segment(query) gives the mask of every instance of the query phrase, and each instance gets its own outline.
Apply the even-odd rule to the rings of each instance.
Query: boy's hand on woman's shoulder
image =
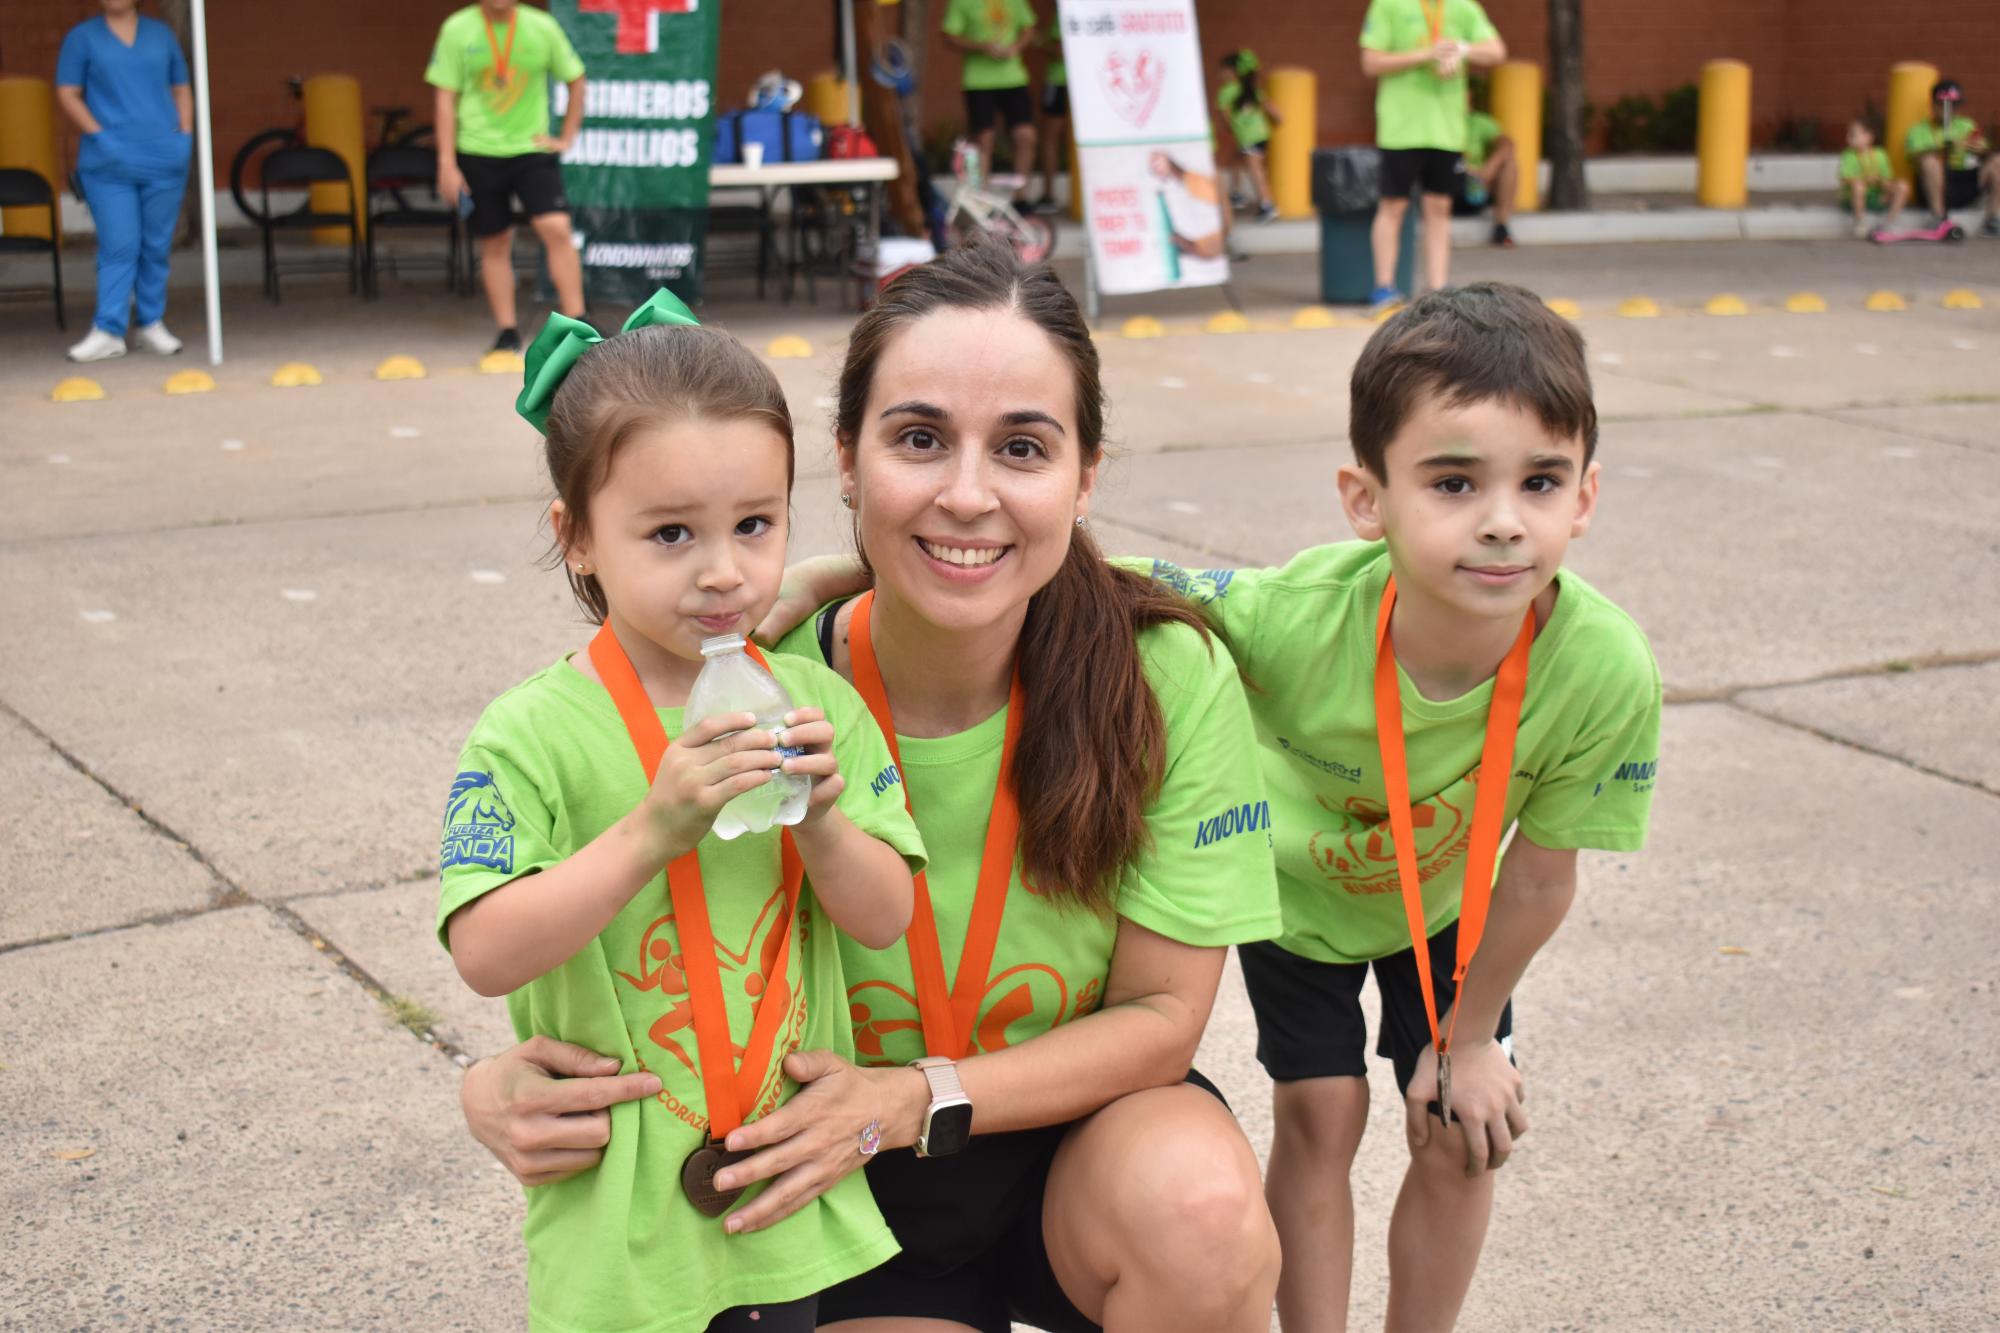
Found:
[[[1524,1079],[1495,1038],[1455,1044],[1451,1058],[1451,1120],[1463,1137],[1454,1137],[1426,1107],[1438,1098],[1437,1058],[1434,1047],[1424,1049],[1405,1095],[1406,1131],[1412,1155],[1436,1148],[1432,1140],[1463,1144],[1467,1177],[1502,1167],[1511,1155],[1516,1140],[1527,1131]]]

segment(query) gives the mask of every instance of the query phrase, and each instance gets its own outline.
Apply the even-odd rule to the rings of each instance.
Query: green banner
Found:
[[[715,113],[712,87],[717,65],[720,0],[551,0],[550,9],[586,65],[586,114],[579,137],[562,162],[589,298],[633,305],[664,285],[691,303],[699,300],[709,192],[708,177]],[[556,115],[563,113],[567,89],[556,88]]]

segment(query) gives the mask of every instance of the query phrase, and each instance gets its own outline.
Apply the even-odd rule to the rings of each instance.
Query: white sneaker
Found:
[[[92,362],[121,357],[126,354],[127,348],[124,339],[94,325],[88,334],[68,350],[68,359],[75,362]]]
[[[172,355],[178,353],[183,347],[182,341],[169,332],[162,320],[136,329],[136,335],[140,343],[148,350],[160,355]]]

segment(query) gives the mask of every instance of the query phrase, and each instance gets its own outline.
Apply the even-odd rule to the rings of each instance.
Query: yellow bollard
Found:
[[[1704,64],[1700,80],[1697,145],[1698,163],[1697,202],[1704,207],[1738,209],[1747,205],[1747,168],[1751,74],[1749,66],[1740,60],[1722,59]]]
[[[824,70],[812,76],[807,85],[803,99],[803,109],[818,118],[825,127],[847,125],[849,113],[847,84],[835,70]]]
[[[1316,76],[1311,70],[1289,67],[1270,70],[1266,83],[1265,101],[1283,120],[1274,129],[1267,150],[1267,163],[1274,200],[1282,218],[1303,218],[1311,215],[1310,187],[1311,155],[1317,139]]]
[[[1541,156],[1542,133],[1543,81],[1540,67],[1530,61],[1504,62],[1493,71],[1491,82],[1491,111],[1514,146],[1517,168],[1516,211],[1533,212],[1540,206],[1538,172]]]
[[[1930,92],[1939,77],[1938,68],[1926,62],[1909,61],[1895,64],[1891,69],[1885,112],[1884,141],[1893,173],[1914,184],[1914,165],[1908,160],[1905,143],[1909,128],[1931,116]]]
[[[346,162],[356,190],[356,204],[362,205],[360,192],[364,169],[363,122],[360,85],[356,77],[340,74],[322,74],[309,77],[303,85],[307,144],[331,150]],[[337,184],[310,186],[311,207],[317,211],[341,213],[348,209],[347,191]],[[344,244],[348,242],[347,227],[315,228],[314,239],[321,244]],[[365,214],[365,206],[358,206],[356,211]]]
[[[44,177],[58,197],[56,229],[60,235],[59,199],[63,186],[57,163],[53,95],[50,83],[34,76],[0,76],[0,167],[31,169]],[[50,213],[38,205],[0,210],[0,232],[11,236],[49,238]]]

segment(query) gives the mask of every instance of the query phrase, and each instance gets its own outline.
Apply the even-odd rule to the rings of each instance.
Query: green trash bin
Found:
[[[1320,218],[1320,296],[1328,304],[1367,304],[1375,287],[1371,232],[1379,190],[1380,150],[1364,146],[1314,150],[1312,166],[1312,197]],[[1413,291],[1418,207],[1414,198],[1403,219],[1394,282],[1407,297]]]

